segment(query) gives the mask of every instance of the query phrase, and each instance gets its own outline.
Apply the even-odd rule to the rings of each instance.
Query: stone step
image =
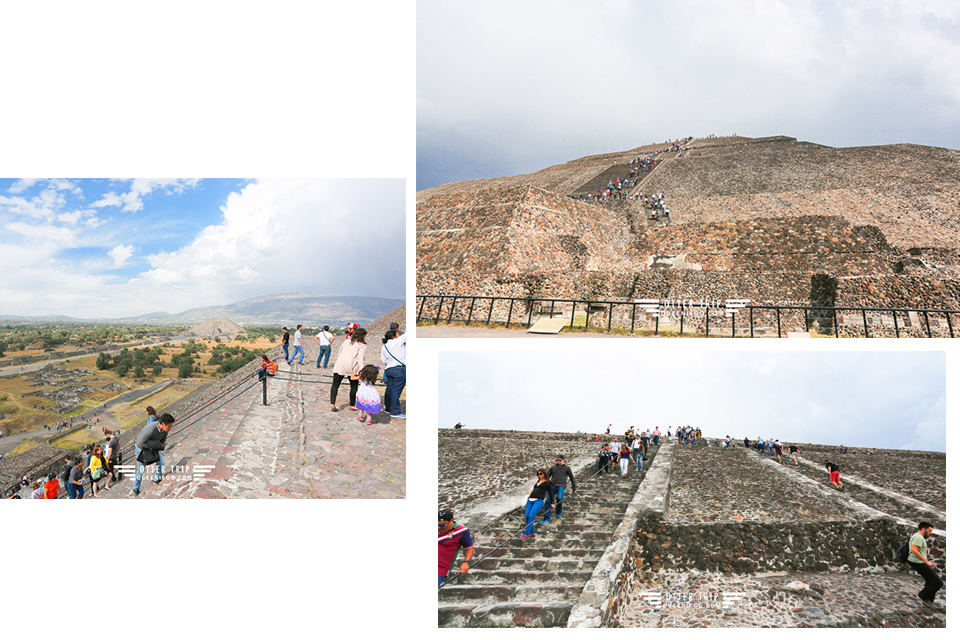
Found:
[[[573,546],[557,548],[539,548],[531,541],[529,546],[512,546],[508,545],[501,547],[492,553],[491,557],[534,558],[575,559],[589,559],[598,560],[606,548],[590,548]],[[476,557],[484,556],[495,547],[487,546],[476,546]],[[538,536],[532,540],[538,540]]]
[[[493,570],[477,569],[471,569],[469,573],[461,578],[459,584],[463,585],[476,584],[524,584],[528,585],[540,583],[586,584],[593,572],[588,570],[570,571],[556,571],[524,569],[513,569],[509,570],[499,567]]]
[[[577,559],[547,558],[523,558],[493,557],[478,564],[471,570],[471,574],[476,570],[483,570],[495,568],[509,571],[516,570],[541,571],[559,571],[563,572],[580,571],[592,571],[595,561],[601,557],[598,553],[595,557],[587,556]]]
[[[579,595],[583,585],[566,584],[555,581],[555,583],[539,583],[531,585],[463,585],[451,584],[439,590],[439,598],[441,602],[502,602],[506,601],[529,602],[551,602],[576,599]]]
[[[536,539],[543,539],[551,541],[566,541],[571,540],[578,541],[583,544],[606,541],[612,534],[612,530],[582,531],[566,531],[558,528],[554,525],[539,525],[535,527]],[[485,534],[476,536],[475,543],[493,546],[513,535],[514,531],[509,532]]]
[[[536,536],[523,542],[518,536],[511,539],[525,523],[522,515],[516,512],[491,528],[475,533],[477,557],[484,555],[499,544],[504,544],[462,578],[441,590],[438,621],[441,626],[459,626],[468,627],[565,626],[571,609],[591,576],[645,475],[634,470],[625,479],[618,474],[605,474],[588,480],[576,494],[568,492],[564,504],[564,517],[535,525]],[[536,520],[541,521],[546,514],[542,511]]]
[[[438,607],[438,626],[443,627],[564,627],[574,604],[567,602],[506,602],[493,604],[464,603],[441,603]]]

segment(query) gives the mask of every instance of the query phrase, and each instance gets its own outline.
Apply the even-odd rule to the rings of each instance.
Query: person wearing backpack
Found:
[[[406,334],[400,334],[398,330],[391,328],[384,336],[381,351],[381,358],[384,368],[383,378],[386,384],[386,389],[384,395],[384,411],[388,413],[394,418],[402,419],[406,418],[401,405],[400,397],[405,386],[406,372]]]
[[[907,559],[908,564],[925,580],[924,588],[917,594],[924,606],[940,611],[944,609],[934,603],[935,595],[944,585],[942,579],[936,575],[937,566],[929,559],[927,550],[926,539],[933,531],[933,525],[924,521],[919,523],[917,532],[913,534],[909,542],[910,553]]]

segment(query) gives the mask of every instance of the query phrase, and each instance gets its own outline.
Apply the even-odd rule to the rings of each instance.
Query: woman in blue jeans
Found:
[[[545,499],[549,496],[550,509],[554,509],[555,487],[547,478],[546,472],[542,469],[538,469],[537,474],[537,481],[529,494],[525,514],[527,526],[524,532],[521,536],[521,541],[535,536],[534,529],[534,520],[544,506]]]

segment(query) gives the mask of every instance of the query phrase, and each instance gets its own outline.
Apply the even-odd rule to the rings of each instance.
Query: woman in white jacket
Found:
[[[349,340],[345,340],[340,349],[333,370],[333,380],[330,391],[330,397],[331,411],[337,412],[336,401],[339,387],[344,378],[349,378],[350,388],[350,399],[349,406],[355,409],[356,395],[359,385],[359,374],[364,365],[364,359],[366,347],[365,340],[366,330],[362,328],[357,328],[352,333]]]

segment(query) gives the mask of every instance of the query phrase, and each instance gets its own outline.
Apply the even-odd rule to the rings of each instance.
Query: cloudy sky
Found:
[[[906,142],[960,149],[960,4],[954,0],[791,0],[713,1],[551,0],[512,1],[420,0],[417,5],[417,189],[460,180],[524,173],[591,154],[610,152],[687,136],[738,134],[753,137],[784,135],[831,146],[851,146]]]
[[[0,179],[0,314],[31,315],[60,314],[78,317],[121,317],[160,311],[174,313],[196,307],[228,303],[255,296],[293,292],[404,297],[405,198],[403,180],[145,180]]]
[[[675,349],[660,354],[648,352],[629,359],[622,353],[567,350],[560,352],[463,352],[439,354],[439,425],[446,429],[461,421],[469,428],[479,428],[598,433],[611,423],[613,433],[623,433],[630,425],[641,429],[685,425],[699,426],[708,437],[771,437],[786,441],[946,451],[945,355],[941,352],[685,352]]]

